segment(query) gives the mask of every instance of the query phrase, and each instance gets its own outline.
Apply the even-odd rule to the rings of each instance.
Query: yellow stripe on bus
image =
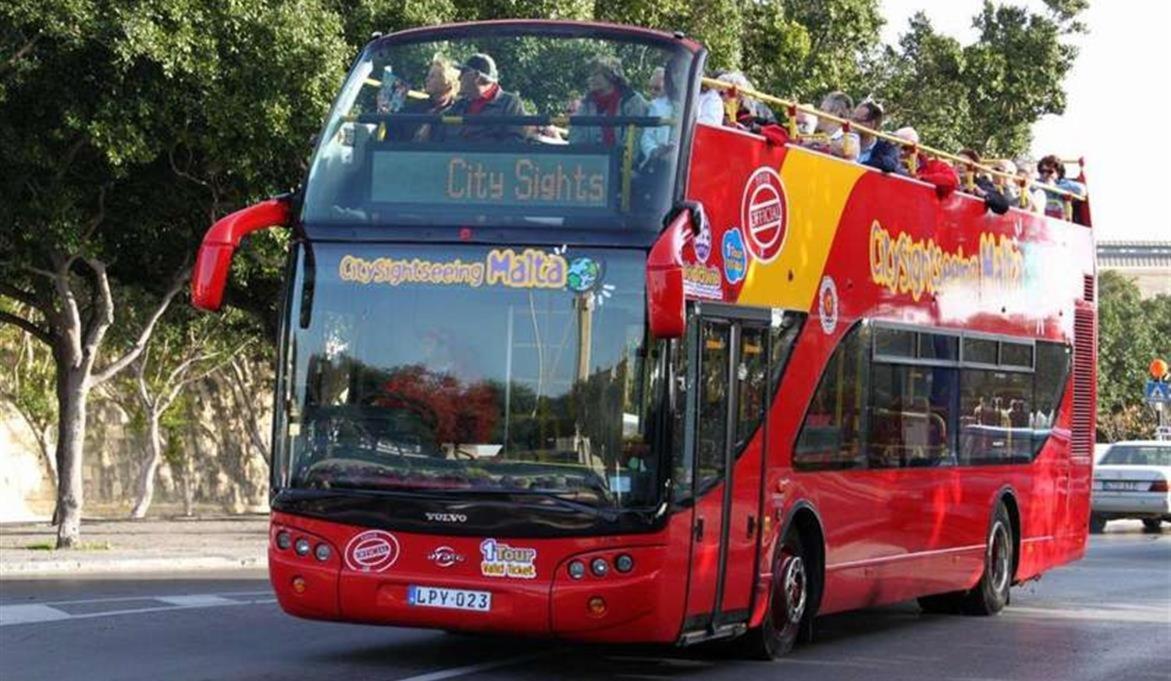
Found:
[[[744,304],[808,310],[817,292],[828,255],[838,229],[843,211],[857,181],[867,170],[861,165],[830,160],[816,153],[790,147],[780,170],[788,205],[787,233],[783,248],[774,261],[766,265],[752,260],[738,302]]]

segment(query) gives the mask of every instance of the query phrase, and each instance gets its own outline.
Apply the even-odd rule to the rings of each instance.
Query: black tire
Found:
[[[1104,533],[1107,521],[1105,517],[1099,514],[1091,513],[1089,521],[1089,532],[1092,534],[1100,534]]]
[[[809,572],[808,552],[795,530],[790,530],[778,550],[774,561],[768,608],[761,626],[746,633],[741,640],[741,650],[748,658],[773,661],[789,652],[802,632],[810,630],[814,616],[813,595],[818,593],[812,582],[820,577]]]
[[[1161,532],[1162,519],[1158,518],[1148,518],[1142,520],[1144,532],[1153,533],[1157,533]]]
[[[1009,601],[1009,593],[1012,583],[1015,545],[1011,520],[1003,503],[998,503],[989,528],[984,558],[984,570],[979,582],[965,597],[962,609],[965,614],[981,616],[993,615],[1001,611]]]

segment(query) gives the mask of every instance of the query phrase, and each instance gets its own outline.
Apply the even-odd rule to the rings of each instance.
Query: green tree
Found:
[[[914,15],[897,48],[887,48],[871,72],[876,91],[888,105],[888,115],[895,124],[914,125],[928,144],[950,150],[971,146],[987,156],[1011,157],[1027,152],[1031,141],[1031,126],[1044,115],[1064,113],[1066,97],[1062,84],[1077,55],[1077,48],[1068,42],[1069,37],[1086,31],[1077,18],[1088,5],[1087,0],[1045,0],[1045,9],[1039,13],[1011,4],[994,4],[986,0],[980,13],[972,19],[979,36],[974,43],[962,46],[955,40],[937,33],[922,13]]]
[[[1152,302],[1142,300],[1138,287],[1118,272],[1109,270],[1101,273],[1098,282],[1099,319],[1098,366],[1098,428],[1109,441],[1121,439],[1148,436],[1154,421],[1149,409],[1143,403],[1144,386],[1148,373],[1148,365],[1158,352],[1156,325],[1168,326],[1168,321],[1154,319],[1151,314]],[[1166,351],[1166,340],[1161,350]]]
[[[319,0],[272,4],[259,0],[222,3],[209,0],[135,1],[131,0],[19,0],[0,7],[0,54],[11,55],[1,71],[0,140],[7,158],[0,186],[0,293],[37,314],[20,316],[10,307],[0,311],[0,320],[19,327],[52,348],[56,371],[59,546],[71,546],[79,539],[82,498],[81,470],[87,403],[91,389],[131,365],[146,346],[155,323],[181,286],[183,265],[209,222],[241,204],[294,185],[301,174],[309,136],[316,130],[340,78],[347,53],[338,16]],[[156,306],[128,351],[104,366],[99,361],[117,309],[111,278],[155,292]],[[241,303],[258,310],[275,308],[275,287],[234,288]]]

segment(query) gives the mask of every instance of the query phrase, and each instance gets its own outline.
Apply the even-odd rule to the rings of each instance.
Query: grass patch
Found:
[[[102,551],[111,550],[113,547],[109,541],[92,541],[90,542],[82,542],[70,549],[65,550],[92,551]],[[24,548],[28,550],[41,551],[57,551],[55,541],[46,541],[26,545]]]

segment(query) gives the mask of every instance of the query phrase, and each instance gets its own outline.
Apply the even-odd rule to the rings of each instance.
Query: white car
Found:
[[[1171,480],[1171,441],[1126,441],[1112,444],[1095,466],[1092,490],[1092,510],[1090,520],[1090,532],[1102,533],[1108,520],[1127,518],[1141,518],[1146,531],[1159,532],[1162,521],[1171,522],[1171,492],[1168,487]]]

